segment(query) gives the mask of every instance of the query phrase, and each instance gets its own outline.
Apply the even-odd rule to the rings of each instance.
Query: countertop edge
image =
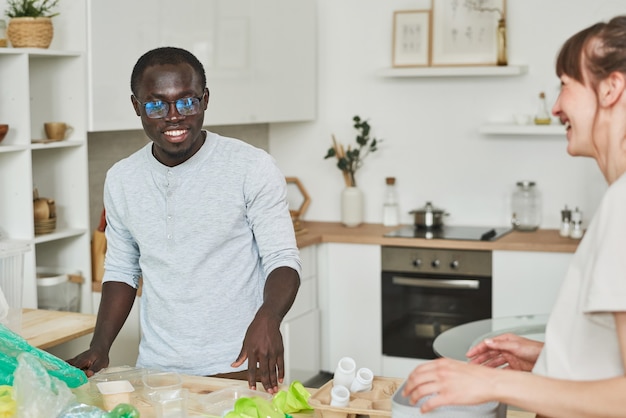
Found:
[[[302,223],[303,228],[307,231],[296,236],[299,249],[322,243],[342,243],[425,248],[507,251],[574,253],[578,246],[579,240],[561,237],[557,229],[542,229],[531,232],[512,231],[495,241],[471,241],[387,237],[383,235],[403,226],[387,227],[380,224],[369,224],[365,223],[353,228],[346,227],[338,222],[318,222],[308,221]]]

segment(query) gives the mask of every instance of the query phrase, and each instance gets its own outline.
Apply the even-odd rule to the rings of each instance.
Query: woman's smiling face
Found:
[[[568,143],[567,151],[570,155],[594,157],[596,156],[593,140],[593,134],[594,122],[597,111],[597,97],[594,88],[587,82],[584,84],[564,74],[560,77],[561,83],[561,88],[560,93],[552,109],[553,115],[557,116],[566,127],[566,132]]]
[[[180,164],[188,159],[198,151],[203,143],[204,135],[202,131],[204,115],[208,102],[208,92],[202,85],[201,78],[188,63],[149,66],[145,70],[138,86],[136,99],[133,99],[133,105],[137,114],[141,118],[144,129],[149,138],[153,141],[153,154],[163,165],[172,166]],[[200,97],[200,111],[194,115],[181,115],[174,104],[178,99]],[[148,118],[143,103],[158,100],[169,103],[169,110],[163,118]]]

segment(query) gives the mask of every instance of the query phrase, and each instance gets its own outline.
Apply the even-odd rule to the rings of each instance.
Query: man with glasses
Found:
[[[238,140],[220,136],[202,129],[209,98],[203,66],[190,52],[167,46],[147,52],[136,63],[131,76],[132,104],[151,143],[113,166],[106,175],[104,195],[107,245],[101,302],[95,331],[89,350],[68,361],[90,376],[109,364],[108,351],[131,310],[142,277],[140,320],[142,335],[137,366],[194,375],[215,375],[246,378],[252,388],[259,380],[269,393],[276,392],[284,376],[284,352],[279,326],[293,302],[299,286],[300,262],[287,202],[285,178],[267,153]]]

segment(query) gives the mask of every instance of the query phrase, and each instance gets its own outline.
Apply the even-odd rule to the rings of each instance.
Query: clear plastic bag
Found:
[[[14,373],[14,395],[17,405],[18,417],[56,417],[71,404],[75,402],[75,396],[64,382],[50,375],[41,362],[36,357],[29,353],[20,353],[18,356],[18,365]]]

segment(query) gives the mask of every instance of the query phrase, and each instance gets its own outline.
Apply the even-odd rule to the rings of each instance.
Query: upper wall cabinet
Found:
[[[173,3],[163,0],[135,0],[131,2],[123,0],[89,0],[89,58],[90,96],[89,131],[103,131],[141,129],[141,122],[132,109],[130,98],[130,76],[135,62],[145,52],[158,46],[174,46],[184,48],[194,53],[205,66],[210,97],[204,124],[213,125],[300,121],[315,119],[316,106],[316,4],[315,0],[189,0],[173,7]]]

